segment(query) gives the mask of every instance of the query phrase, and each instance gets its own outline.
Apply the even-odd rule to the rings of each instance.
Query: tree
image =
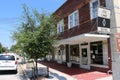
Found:
[[[2,44],[0,42],[0,53],[2,53]]]
[[[20,48],[18,44],[14,45],[12,45],[10,49],[10,51],[15,52],[17,51],[15,50],[18,50]]]
[[[44,57],[51,52],[52,48],[53,47],[51,47],[56,38],[56,27],[55,29],[56,21],[57,21],[53,15],[50,15],[46,13],[42,12],[41,14],[36,10],[34,10],[30,13],[29,9],[25,6],[24,7],[24,14],[23,18],[24,18],[23,22],[22,22],[20,27],[18,27],[17,31],[15,31],[13,35],[13,39],[17,41],[17,44],[21,45],[22,50],[28,55],[31,57],[29,58],[33,58],[35,62],[35,65],[36,75],[38,74],[37,71],[38,70],[37,67],[37,59],[40,58]]]
[[[2,52],[9,52],[9,51],[8,47],[2,47]]]
[[[1,43],[0,44],[0,53],[2,53],[8,51],[8,48],[7,47],[3,47]]]

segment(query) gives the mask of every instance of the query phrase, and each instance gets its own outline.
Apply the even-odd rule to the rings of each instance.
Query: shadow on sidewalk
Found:
[[[47,73],[47,68],[45,67],[39,67],[38,70],[38,80],[67,80],[65,77],[61,76],[58,74],[51,72]],[[33,69],[26,69],[25,71],[25,75],[31,80],[35,80],[36,77],[34,75]],[[49,74],[49,75],[48,76],[48,74]]]
[[[56,73],[50,72],[50,74],[57,78],[59,80],[67,80],[65,77],[61,76],[60,75]]]

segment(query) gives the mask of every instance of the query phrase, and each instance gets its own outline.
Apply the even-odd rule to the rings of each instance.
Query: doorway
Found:
[[[81,55],[80,62],[80,67],[86,69],[90,69],[90,55],[88,50],[88,48],[89,50],[88,45],[82,45],[80,49],[80,57]]]

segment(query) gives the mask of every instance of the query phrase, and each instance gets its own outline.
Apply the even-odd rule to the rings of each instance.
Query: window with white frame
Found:
[[[62,20],[58,22],[57,26],[57,30],[58,34],[63,32],[64,30],[64,20]]]
[[[78,10],[75,11],[68,16],[68,21],[69,29],[74,27],[78,25],[79,25],[79,21]]]
[[[98,4],[99,6],[98,2],[99,4],[98,0],[91,0],[90,4],[91,12],[91,19],[93,19],[97,17],[98,15]]]

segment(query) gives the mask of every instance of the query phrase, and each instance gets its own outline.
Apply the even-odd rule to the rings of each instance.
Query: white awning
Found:
[[[93,34],[83,34],[69,38],[60,40],[59,39],[56,43],[56,45],[67,44],[76,44],[80,43],[91,42],[100,41],[107,40],[108,37],[109,39],[109,35]]]

